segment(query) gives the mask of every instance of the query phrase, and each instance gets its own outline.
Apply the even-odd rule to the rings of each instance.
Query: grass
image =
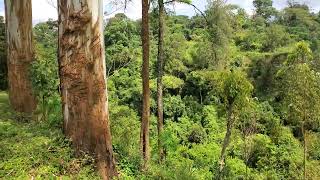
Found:
[[[75,157],[68,140],[64,137],[60,128],[50,126],[49,123],[43,122],[35,122],[29,117],[15,113],[10,109],[7,94],[4,92],[0,92],[0,179],[50,179],[100,179],[94,171],[93,160],[89,157],[85,156],[80,158]]]

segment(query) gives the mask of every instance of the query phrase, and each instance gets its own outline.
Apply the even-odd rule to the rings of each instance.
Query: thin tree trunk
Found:
[[[223,170],[225,165],[225,158],[226,150],[230,142],[232,130],[234,122],[233,111],[233,106],[231,105],[229,105],[228,110],[227,127],[227,131],[224,140],[223,144],[219,161],[219,166],[218,179],[221,179],[222,177]]]
[[[106,75],[105,58],[103,36],[103,23],[102,19],[103,13],[102,9],[103,5],[102,0],[97,0],[93,1],[89,0],[58,0],[59,12],[59,66],[61,83],[62,101],[64,120],[64,134],[71,139],[78,155],[83,152],[88,153],[94,156],[96,160],[98,170],[104,179],[110,179],[117,174],[115,161],[113,156],[113,152],[111,140],[111,134],[109,125],[106,80]]]
[[[143,169],[146,169],[147,167],[148,162],[150,158],[149,141],[149,134],[150,112],[150,98],[149,77],[149,51],[150,47],[149,30],[149,13],[148,15],[149,7],[149,0],[142,0],[142,31],[141,33],[143,53],[142,77],[143,89],[142,115],[141,129],[140,140],[141,152],[143,159]]]
[[[34,60],[34,54],[32,42],[32,5],[31,0],[5,0],[6,23],[7,35],[7,44],[8,48],[7,53],[8,79],[9,91],[9,95],[10,103],[14,110],[25,113],[31,113],[36,107],[36,101],[35,97],[32,92],[32,87],[29,72],[29,68],[31,64]]]
[[[157,108],[158,120],[158,127],[157,125],[158,131],[158,138],[159,158],[160,163],[164,158],[164,151],[163,146],[161,140],[163,128],[163,121],[164,123],[163,114],[163,85],[162,81],[164,64],[164,23],[165,13],[163,0],[158,0],[159,10],[159,22],[158,43],[158,64],[157,69],[158,73],[157,82],[157,104],[158,110]]]
[[[245,148],[244,146],[245,150],[245,164],[246,166],[245,175],[246,179],[245,177],[246,180],[248,179],[248,160],[249,154],[248,156],[247,141],[247,135],[245,132],[244,138],[244,142]]]
[[[306,117],[306,111],[304,108],[303,113],[303,120],[301,124],[301,128],[303,139],[303,143],[304,153],[303,162],[304,176],[304,180],[308,179],[307,178],[307,171],[306,167],[307,159],[307,153],[306,140],[306,136],[305,123],[307,118]]]
[[[304,155],[303,159],[304,173],[304,180],[308,179],[307,178],[306,161],[307,163],[307,154],[306,139],[306,133],[304,125],[304,123],[303,121],[301,128],[302,128],[303,140]]]

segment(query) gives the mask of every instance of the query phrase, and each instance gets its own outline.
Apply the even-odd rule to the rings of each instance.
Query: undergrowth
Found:
[[[60,128],[48,124],[50,123],[36,121],[21,114],[14,113],[9,107],[8,98],[6,93],[0,91],[0,179],[91,179],[99,179],[99,177],[94,170],[93,161],[90,156],[84,156],[80,158],[76,158],[68,140],[64,137]]]

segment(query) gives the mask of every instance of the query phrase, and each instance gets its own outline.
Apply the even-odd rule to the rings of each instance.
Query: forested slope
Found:
[[[306,5],[290,1],[286,8],[279,11],[272,7],[272,0],[254,0],[255,11],[253,15],[248,15],[245,10],[218,0],[212,0],[203,15],[197,15],[193,17],[179,16],[167,9],[165,16],[164,39],[164,65],[163,88],[164,122],[163,133],[158,138],[157,129],[157,89],[158,23],[158,10],[156,5],[150,12],[150,90],[151,94],[150,111],[150,142],[151,158],[147,168],[141,169],[140,134],[142,110],[142,61],[141,20],[133,20],[123,14],[118,14],[105,22],[104,36],[106,59],[109,116],[111,129],[113,150],[120,179],[298,179],[320,179],[320,13],[315,13]],[[89,179],[98,178],[93,171],[93,163],[89,156],[76,159],[70,147],[70,142],[62,134],[62,112],[59,88],[59,75],[57,55],[57,22],[52,20],[35,25],[33,29],[36,52],[36,60],[30,70],[33,90],[38,100],[38,106],[32,118],[9,111],[5,92],[1,94],[0,111],[0,176],[6,179],[36,176],[45,180],[51,177],[65,177]],[[159,164],[158,142],[160,138],[163,148],[163,160]],[[5,87],[6,80],[0,82],[0,87]],[[0,77],[5,77],[5,73],[2,69]]]

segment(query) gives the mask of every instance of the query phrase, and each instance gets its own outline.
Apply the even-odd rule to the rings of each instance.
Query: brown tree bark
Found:
[[[158,125],[157,123],[158,135],[158,139],[159,159],[160,163],[164,158],[164,151],[161,139],[163,130],[163,125],[164,121],[163,116],[163,82],[162,82],[164,63],[164,29],[165,13],[164,4],[163,0],[158,0],[159,12],[159,21],[158,42],[158,52],[157,73],[157,115]]]
[[[104,179],[110,179],[117,174],[115,161],[113,156],[113,152],[111,140],[111,134],[109,125],[106,80],[106,75],[105,58],[103,36],[103,22],[102,17],[103,13],[102,6],[103,8],[102,0],[58,0],[59,18],[59,64],[64,122],[64,134],[71,139],[78,155],[83,152],[88,153],[94,156],[96,160],[98,170]]]
[[[150,158],[149,138],[149,134],[150,112],[150,98],[149,77],[149,52],[150,47],[149,28],[149,13],[148,15],[149,7],[149,0],[142,0],[142,31],[141,33],[143,53],[142,75],[143,91],[142,113],[141,129],[140,138],[140,144],[141,152],[143,159],[143,169],[146,169]]]
[[[36,101],[35,97],[32,92],[32,87],[29,73],[29,69],[30,65],[34,60],[34,54],[32,40],[32,5],[31,0],[5,0],[6,23],[7,35],[7,47],[8,45],[7,53],[8,79],[9,91],[9,95],[10,103],[13,109],[19,112],[27,113],[31,113],[36,107]]]

